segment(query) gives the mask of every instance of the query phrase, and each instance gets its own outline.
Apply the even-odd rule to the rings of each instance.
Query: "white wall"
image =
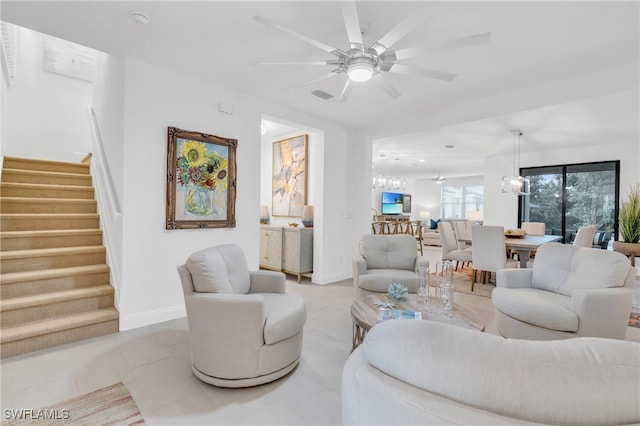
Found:
[[[599,147],[594,147],[575,149],[559,149],[552,152],[522,153],[520,161],[521,167],[529,167],[620,160],[620,192],[621,198],[632,184],[638,183],[640,170],[638,161],[640,146],[639,141],[630,141],[625,143],[617,143],[603,144]],[[512,174],[513,156],[497,156],[488,158],[485,162],[484,189],[484,223],[488,225],[501,225],[507,228],[516,228],[518,221],[518,197],[501,193],[501,178]]]
[[[86,113],[86,106],[92,102],[93,83],[43,71],[43,34],[20,27],[16,27],[19,34],[16,45],[16,73],[11,85],[3,94],[7,104],[12,106],[4,112],[3,122],[7,124],[3,131],[4,155],[67,161],[79,161],[84,155],[73,152],[87,153],[90,149],[90,130]]]

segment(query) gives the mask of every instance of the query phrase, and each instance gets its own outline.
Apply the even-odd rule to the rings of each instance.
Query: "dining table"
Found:
[[[531,253],[538,249],[541,245],[552,242],[560,241],[563,236],[555,235],[527,235],[523,237],[513,237],[505,236],[505,242],[506,248],[518,254],[520,264],[520,268],[526,268]]]

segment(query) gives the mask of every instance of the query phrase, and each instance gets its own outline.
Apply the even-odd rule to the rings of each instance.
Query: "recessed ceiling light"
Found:
[[[443,146],[448,149],[452,149],[456,147],[453,145],[448,144],[448,145]]]
[[[129,11],[129,15],[133,21],[137,24],[147,25],[150,22],[150,18],[146,15],[144,13],[135,11],[131,11],[130,13]]]
[[[419,162],[425,162],[425,160],[424,159],[420,159]]]

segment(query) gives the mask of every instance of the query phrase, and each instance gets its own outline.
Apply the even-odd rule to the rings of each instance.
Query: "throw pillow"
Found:
[[[186,260],[186,266],[191,274],[195,290],[199,292],[224,293],[234,293],[228,276],[226,265],[219,251],[212,249],[204,249],[193,254]]]
[[[430,219],[430,229],[437,229],[437,226],[438,222],[432,219]]]

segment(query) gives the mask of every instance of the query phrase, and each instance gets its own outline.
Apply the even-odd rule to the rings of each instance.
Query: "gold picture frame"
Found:
[[[307,154],[308,134],[298,136],[274,142],[272,148],[272,216],[302,217],[302,211],[307,202]]]
[[[199,132],[188,131],[173,127],[168,127],[166,209],[166,229],[232,228],[236,226],[235,215],[236,185],[236,156],[237,140],[224,138]]]

